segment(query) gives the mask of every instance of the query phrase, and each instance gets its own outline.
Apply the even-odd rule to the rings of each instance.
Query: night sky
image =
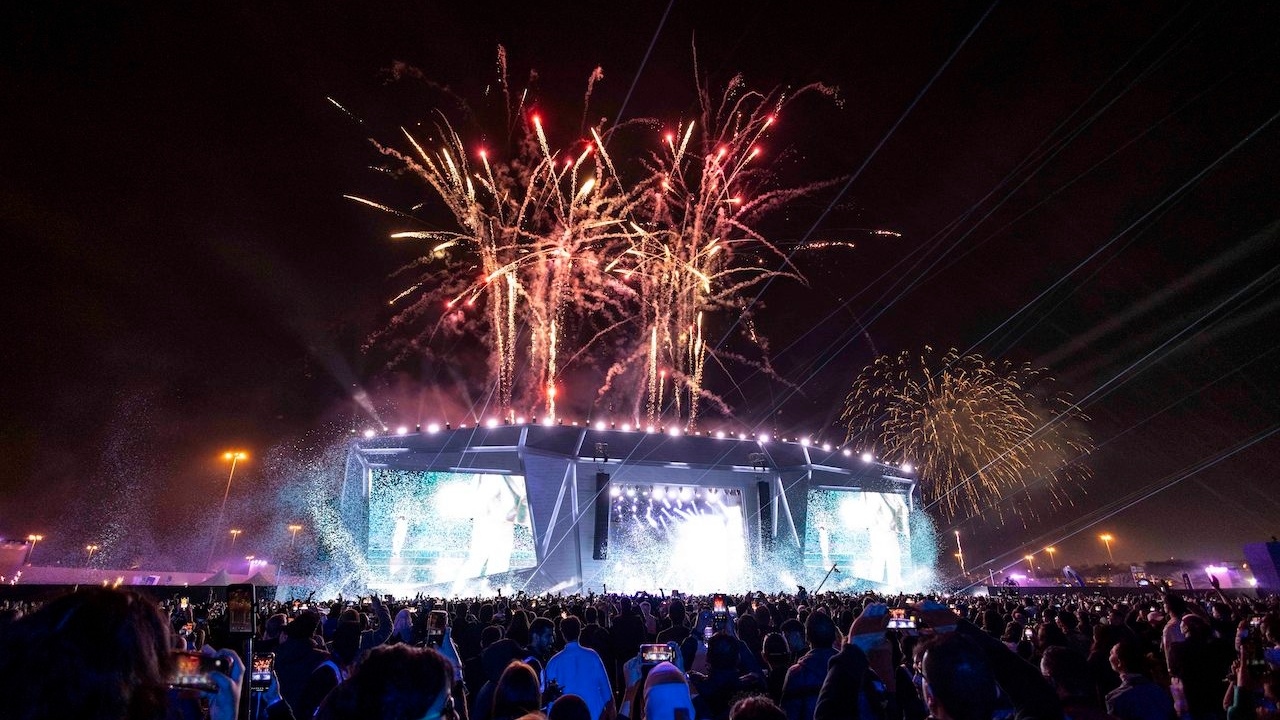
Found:
[[[387,239],[405,223],[341,197],[351,193],[404,209],[429,197],[420,185],[370,168],[381,162],[367,138],[403,144],[396,128],[426,121],[453,93],[477,104],[494,81],[496,46],[506,47],[516,89],[536,70],[531,96],[562,145],[574,139],[588,74],[601,65],[590,116],[678,120],[695,114],[694,66],[716,86],[740,71],[754,88],[822,82],[839,88],[840,101],[803,100],[785,114],[766,146],[790,183],[853,176],[846,190],[809,197],[760,225],[771,238],[832,237],[854,240],[857,248],[795,258],[810,284],[773,282],[755,312],[779,371],[799,392],[742,368],[712,380],[737,417],[709,417],[703,425],[839,440],[840,404],[854,375],[878,353],[953,347],[1046,366],[1091,418],[1093,480],[1031,528],[959,522],[971,565],[1057,544],[1060,563],[1105,560],[1098,532],[1113,532],[1117,559],[1239,560],[1241,545],[1280,533],[1280,461],[1277,312],[1280,253],[1280,44],[1280,8],[1270,3],[850,3],[671,2],[624,1],[609,4],[345,2],[239,4],[30,3],[11,12],[0,32],[0,226],[3,305],[0,537],[46,533],[45,561],[73,557],[108,524],[137,527],[102,553],[116,561],[179,557],[196,521],[221,501],[227,448],[248,449],[229,506],[247,528],[245,546],[270,547],[293,516],[269,497],[294,452],[314,460],[333,439],[374,424],[351,398],[363,387],[387,425],[459,421],[483,387],[456,388],[469,368],[417,361],[388,365],[386,351],[365,341],[389,321],[385,303],[406,285],[393,271],[415,257],[414,247]],[[595,377],[567,376],[569,416],[587,416]],[[1122,496],[1186,478],[1105,520]],[[420,70],[429,83],[389,71],[398,62]]]

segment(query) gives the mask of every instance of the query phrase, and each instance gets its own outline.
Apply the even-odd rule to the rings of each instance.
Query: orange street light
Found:
[[[95,544],[90,544],[85,547],[87,555],[86,566],[91,562],[92,556],[99,548],[99,545]]]
[[[1115,537],[1109,533],[1105,533],[1100,535],[1099,534],[1099,539],[1104,542],[1108,555],[1111,564],[1114,564],[1114,557],[1112,551],[1111,544]]]
[[[1056,547],[1050,546],[1045,548],[1045,552],[1047,552],[1051,559],[1051,563],[1055,571],[1057,570],[1056,559],[1055,560]]]
[[[1024,555],[1024,559],[1028,562],[1029,571],[1033,576],[1035,571],[1033,562],[1035,557],[1032,554]]]
[[[26,539],[28,540],[29,544],[28,551],[25,564],[30,565],[31,563],[31,558],[36,544],[44,539],[43,534],[29,534]]]
[[[296,540],[296,535],[303,527],[299,524],[291,524],[286,527],[291,533],[291,539],[290,546],[291,548]]]
[[[230,488],[236,467],[239,461],[245,460],[249,457],[246,452],[239,450],[229,450],[224,452],[222,457],[224,461],[230,461],[231,465],[217,521],[214,526],[215,530],[206,565],[210,564],[217,544],[216,533],[216,528],[220,527],[225,515],[225,508],[228,500]],[[233,545],[234,541],[235,532],[233,533]]]
[[[229,532],[232,538],[231,544],[232,549],[236,540],[241,533],[242,535],[242,530],[238,529],[231,529]]]

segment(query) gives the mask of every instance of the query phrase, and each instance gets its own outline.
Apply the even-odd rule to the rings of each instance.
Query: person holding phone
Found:
[[[174,643],[169,623],[153,600],[134,592],[103,588],[88,588],[54,600],[7,626],[0,638],[0,699],[5,710],[19,717],[96,718],[115,720],[163,720],[176,700],[169,687],[176,664],[170,649]],[[209,675],[213,689],[199,693],[209,701],[211,720],[236,720],[244,665],[232,650],[216,652],[226,670]]]

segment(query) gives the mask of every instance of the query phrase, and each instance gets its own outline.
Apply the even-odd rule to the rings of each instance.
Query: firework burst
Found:
[[[1080,429],[1087,418],[1073,410],[1063,395],[1052,390],[1053,381],[1044,370],[950,350],[939,357],[927,346],[922,354],[903,351],[897,357],[880,356],[860,373],[848,397],[843,421],[847,423],[849,440],[879,445],[887,462],[914,464],[921,479],[922,498],[927,508],[936,507],[944,520],[962,516],[991,518],[1003,523],[1012,515],[1025,523],[1034,518],[1039,496],[1046,494],[1051,507],[1069,502],[1068,490],[1079,485],[1090,473],[1079,461],[1092,450],[1089,438]]]
[[[838,181],[781,188],[763,162],[761,142],[786,104],[803,93],[832,91],[816,83],[790,93],[751,91],[736,77],[719,100],[700,86],[700,116],[653,137],[638,157],[613,157],[608,149],[622,130],[638,128],[651,134],[655,121],[635,121],[608,128],[602,123],[566,144],[554,144],[538,112],[526,111],[522,92],[513,127],[513,148],[500,156],[469,145],[442,114],[435,121],[435,138],[421,138],[403,129],[406,149],[376,143],[380,151],[427,184],[437,202],[450,212],[455,227],[445,230],[405,230],[392,236],[426,242],[429,250],[409,267],[420,275],[391,302],[401,308],[388,333],[422,316],[437,316],[431,335],[442,327],[481,334],[489,352],[489,374],[503,412],[556,413],[557,384],[571,364],[592,361],[596,346],[610,346],[598,399],[630,410],[634,419],[695,426],[704,400],[727,406],[703,386],[706,362],[717,354],[704,335],[709,314],[744,308],[743,292],[770,277],[801,277],[784,262],[786,255],[752,227],[761,217],[800,196]],[[506,106],[511,107],[504,52],[499,52],[499,70]],[[351,198],[410,220],[415,217],[364,198]],[[588,80],[587,102],[602,73],[597,67]]]

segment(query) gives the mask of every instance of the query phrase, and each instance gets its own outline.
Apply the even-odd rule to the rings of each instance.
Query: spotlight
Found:
[[[516,420],[516,424],[521,425],[525,424],[525,418],[523,417],[517,417]]]
[[[849,448],[845,448],[842,450],[842,454],[847,457],[851,456],[852,452]]]
[[[905,463],[905,462],[900,465],[902,471],[906,473],[911,473],[913,470],[913,466],[909,463]]]
[[[403,436],[408,434],[408,428],[405,426],[401,426],[397,428],[396,435]]]
[[[445,426],[445,430],[448,431],[452,430],[451,429],[451,424],[447,422],[446,422]]]
[[[655,430],[654,426],[650,425],[646,427],[646,433],[651,434],[655,432]]]
[[[633,487],[626,489],[626,495],[630,498],[634,498],[636,495],[636,489]]]
[[[802,439],[801,438],[800,443],[801,445],[807,447],[810,445],[810,438],[806,437]]]
[[[679,436],[682,433],[678,427],[674,427],[670,429],[668,434],[673,437]]]
[[[549,427],[553,425],[554,421],[552,417],[548,416],[543,418],[542,425]]]
[[[631,431],[631,427],[629,423],[624,423],[621,427],[622,431],[627,432]]]
[[[739,432],[737,436],[738,440],[744,440],[747,438],[746,437],[745,433]]]
[[[495,428],[498,424],[498,420],[491,418],[486,421],[486,427],[491,428]]]
[[[862,461],[865,463],[871,463],[874,459],[871,453],[865,452],[860,455]]]
[[[693,489],[689,487],[685,487],[680,490],[679,494],[682,500],[687,500],[691,498],[694,494]]]
[[[610,493],[611,497],[618,498],[621,494],[621,490],[618,486],[614,486],[610,488]]]
[[[823,451],[826,452],[830,452],[832,448],[833,447],[829,444],[831,443],[824,443],[822,446]]]
[[[766,433],[762,433],[757,438],[760,443],[765,443],[769,442],[770,436]]]
[[[366,429],[363,434],[365,438],[373,438],[375,435],[375,431],[372,429]]]
[[[439,425],[435,423],[430,423],[427,427],[427,431],[432,434],[437,433],[440,429]]]
[[[674,487],[670,487],[667,491],[666,496],[670,499],[674,499],[681,495],[682,491]]]
[[[663,492],[660,487],[654,486],[651,491],[650,496],[654,499],[661,499]]]
[[[726,435],[724,431],[718,431],[715,433],[715,437],[719,439],[724,439]]]
[[[595,424],[595,429],[598,431],[602,431],[606,429],[606,424],[602,421],[597,421]]]

